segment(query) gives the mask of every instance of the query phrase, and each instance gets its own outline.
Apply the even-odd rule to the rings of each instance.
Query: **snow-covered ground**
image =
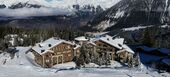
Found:
[[[1,68],[0,71],[0,77],[67,77],[65,76],[74,77],[105,77],[103,76],[108,77],[170,77],[170,75],[167,73],[159,74],[156,72],[139,71],[138,70],[130,69],[126,69],[122,68],[122,69],[104,68],[84,68],[72,70],[66,70],[56,71],[56,69],[47,69],[38,67],[26,66],[5,66],[1,65],[0,68]]]
[[[125,31],[133,31],[141,29],[146,29],[144,28],[153,27],[151,26],[139,26],[135,27],[125,28],[122,29]]]
[[[68,77],[66,76],[73,77],[170,77],[170,74],[168,73],[164,73],[160,74],[155,71],[150,71],[145,68],[145,66],[143,66],[140,68],[132,68],[122,67],[120,63],[112,61],[111,66],[110,66],[111,68],[107,68],[99,67],[93,63],[89,63],[91,64],[85,66],[89,66],[88,68],[72,69],[68,70],[68,68],[72,68],[75,67],[75,63],[71,62],[57,65],[55,67],[51,68],[42,68],[36,65],[35,64],[33,61],[33,55],[29,54],[26,55],[25,53],[28,49],[29,51],[29,47],[18,47],[16,48],[20,51],[17,54],[14,58],[15,59],[10,59],[8,54],[0,54],[0,77]],[[4,65],[3,63],[6,58],[6,62]],[[92,67],[93,66],[95,67]],[[118,68],[115,68],[116,67]]]

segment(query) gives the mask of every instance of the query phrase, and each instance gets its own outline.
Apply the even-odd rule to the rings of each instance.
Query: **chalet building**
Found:
[[[112,39],[114,38],[108,35],[104,35],[106,36],[94,37],[96,38],[90,38],[88,39],[83,36],[76,38],[75,39],[76,43],[80,45],[80,46],[76,48],[78,52],[79,51],[80,53],[81,49],[80,50],[81,46],[84,46],[86,50],[85,49],[86,53],[93,53],[90,55],[93,55],[98,58],[103,60],[107,59],[112,60],[118,60],[123,63],[133,63],[130,61],[132,61],[134,53],[133,50],[132,50],[125,44],[124,43],[124,38],[118,38]],[[92,60],[91,62],[93,62]]]
[[[81,45],[84,43],[88,42],[88,39],[84,36],[79,37],[75,38],[75,43]]]
[[[41,66],[47,68],[51,67],[57,64],[68,62],[72,61],[72,60],[74,56],[74,44],[70,42],[64,40],[53,38],[51,38],[47,40],[41,43],[40,43],[33,47],[32,48],[30,52],[32,52],[34,54],[35,62]]]
[[[125,44],[124,43],[124,38],[117,38],[113,39],[111,36],[107,35],[105,37],[101,37],[93,40],[93,41],[96,45],[97,51],[99,53],[103,55],[101,56],[110,56],[110,60],[119,60],[123,62],[126,62],[132,60],[134,52]]]

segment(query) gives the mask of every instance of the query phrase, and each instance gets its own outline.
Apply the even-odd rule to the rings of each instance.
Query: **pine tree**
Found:
[[[146,28],[146,31],[145,29],[142,41],[143,44],[150,47],[154,46],[154,41],[155,41],[151,35],[151,33],[149,29],[150,28]]]

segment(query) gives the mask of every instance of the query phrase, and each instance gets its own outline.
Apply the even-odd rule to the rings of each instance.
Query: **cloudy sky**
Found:
[[[73,7],[72,9],[72,5],[77,4],[79,4],[81,6],[86,5],[90,5],[88,4],[95,6],[95,7],[99,5],[103,8],[105,8],[103,9],[109,8],[121,0],[0,0],[0,4],[5,4],[7,6],[11,6],[12,4],[16,4],[20,2],[24,3],[27,2],[31,4],[36,4],[41,5],[46,7],[36,8],[28,8],[12,9],[4,8],[6,9],[0,9],[0,16],[11,17],[21,17],[38,16],[44,16],[64,14],[64,15],[67,14],[73,14],[74,12]]]

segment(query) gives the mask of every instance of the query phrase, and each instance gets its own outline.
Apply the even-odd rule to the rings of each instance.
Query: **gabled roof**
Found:
[[[133,55],[134,53],[134,52],[130,47],[125,44],[122,45],[123,49],[124,49],[128,52],[132,53]]]
[[[119,38],[113,39],[111,36],[107,35],[104,37],[102,37],[94,39],[93,41],[97,41],[100,40],[106,43],[119,49],[122,49],[122,45],[121,47],[122,44],[123,46],[124,38]]]
[[[87,44],[92,44],[90,45],[96,46],[96,44],[91,41],[87,42]],[[81,45],[77,44],[76,45],[74,48],[74,50],[75,50],[81,47]]]
[[[86,43],[88,44],[92,44],[90,45],[96,46],[96,44],[94,42],[90,41],[88,42]]]
[[[87,40],[85,36],[81,36],[74,39],[77,41],[88,41],[88,38]]]
[[[117,38],[113,39],[111,36],[107,35],[105,37],[101,37],[93,40],[94,41],[96,41],[100,40],[108,44],[121,50],[123,49],[126,50],[126,51],[134,54],[134,51],[129,48],[125,43],[124,45],[124,38]]]
[[[116,52],[118,54],[122,52],[126,52],[124,51],[129,52],[133,54],[134,54],[134,51],[125,44],[123,44],[122,47],[123,49]]]
[[[73,43],[63,40],[54,38],[54,37],[51,38],[41,43],[36,44],[34,47],[31,48],[40,54],[42,54],[48,51],[52,52],[50,49],[57,45],[62,44],[60,43],[65,43],[69,44],[74,45]],[[43,51],[43,52],[42,53],[42,51]]]

